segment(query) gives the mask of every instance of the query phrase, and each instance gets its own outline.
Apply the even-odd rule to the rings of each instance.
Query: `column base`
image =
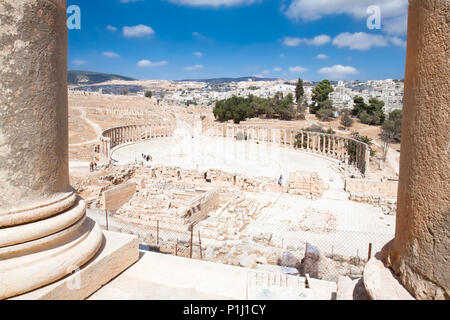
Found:
[[[33,291],[10,298],[12,300],[79,300],[87,298],[98,290],[133,264],[139,259],[138,240],[136,236],[106,231],[100,232],[103,239],[100,248],[93,258],[80,269],[62,279]],[[87,219],[89,224],[94,224],[96,229],[98,226],[92,220]]]

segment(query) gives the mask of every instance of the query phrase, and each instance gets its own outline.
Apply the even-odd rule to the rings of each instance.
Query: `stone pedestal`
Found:
[[[393,269],[400,275],[400,281],[417,299],[450,299],[450,274],[449,270],[450,252],[450,195],[449,191],[450,171],[450,124],[449,102],[450,98],[450,0],[410,0],[408,30],[403,118],[396,230],[393,250],[390,255]]]
[[[70,186],[68,159],[68,110],[67,87],[67,49],[66,0],[1,0],[0,5],[0,212],[0,299],[8,298],[40,288],[82,268],[97,254],[104,244],[104,237],[98,225],[86,217],[86,204]]]

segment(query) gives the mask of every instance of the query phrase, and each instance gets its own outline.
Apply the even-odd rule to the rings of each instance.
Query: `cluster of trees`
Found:
[[[362,97],[358,96],[354,98],[354,106],[351,112],[352,115],[358,117],[363,124],[374,125],[382,125],[385,120],[384,107],[385,103],[382,101],[372,97],[367,105]]]
[[[221,122],[225,121],[232,120],[237,124],[249,118],[253,118],[259,116],[264,115],[269,118],[279,118],[283,120],[290,120],[297,115],[294,106],[293,95],[289,94],[285,96],[280,92],[277,92],[273,98],[265,99],[251,95],[247,98],[239,97],[234,96],[228,99],[217,101],[213,111],[215,118]]]
[[[145,97],[150,98],[154,95],[153,94],[152,91],[146,91],[145,93]]]
[[[234,96],[228,99],[217,101],[213,110],[214,115],[216,119],[222,122],[224,121],[233,120],[236,124],[249,118],[264,116],[267,118],[278,118],[282,120],[305,119],[305,112],[308,105],[304,98],[304,93],[303,80],[298,78],[298,81],[295,92],[295,98],[293,94],[287,94],[285,97],[281,92],[277,92],[273,98],[262,98],[251,95],[246,98],[238,97]],[[252,91],[260,88],[255,86],[250,88]]]
[[[334,90],[329,80],[325,79],[318,84],[312,91],[312,98],[313,102],[310,108],[310,113],[315,114],[320,120],[325,121],[330,120],[334,115],[336,110],[333,106],[332,102],[329,98],[329,94],[333,92]]]
[[[381,135],[382,140],[387,143],[396,143],[401,142],[402,115],[402,110],[393,110],[389,115],[388,120],[385,120],[382,126],[382,130]]]

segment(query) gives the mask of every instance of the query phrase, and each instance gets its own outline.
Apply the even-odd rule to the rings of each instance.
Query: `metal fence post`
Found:
[[[190,247],[190,257],[192,260],[193,246],[193,226],[191,229]]]
[[[106,230],[109,231],[108,215],[108,210],[105,210],[106,225]]]
[[[201,261],[203,259],[202,256],[202,252],[201,237],[200,230],[198,230],[199,245],[200,253],[200,257]]]
[[[368,260],[372,259],[371,258],[372,252],[372,243],[369,243],[368,256]]]
[[[159,246],[159,220],[157,220],[157,246]]]

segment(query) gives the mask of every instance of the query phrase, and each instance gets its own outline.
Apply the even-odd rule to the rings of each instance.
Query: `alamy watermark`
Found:
[[[367,19],[366,24],[368,29],[371,30],[377,29],[381,29],[381,10],[379,6],[376,5],[372,5],[367,8],[366,12],[369,16]]]
[[[80,30],[81,28],[81,10],[79,6],[75,5],[70,5],[67,9],[68,18],[67,19],[67,28],[70,30]]]

